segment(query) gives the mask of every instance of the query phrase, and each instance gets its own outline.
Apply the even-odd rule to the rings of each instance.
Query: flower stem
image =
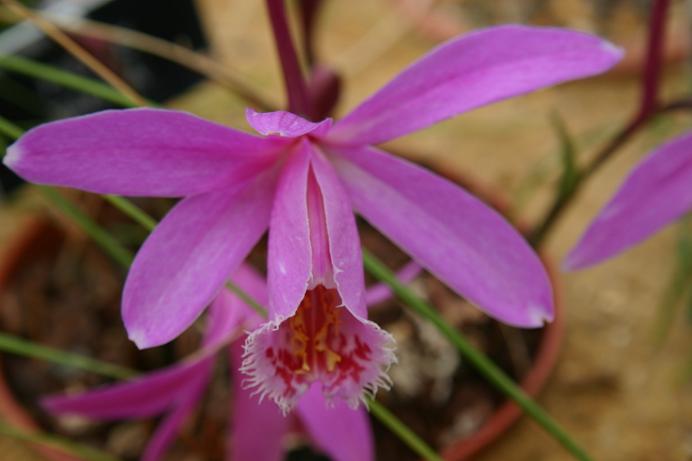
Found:
[[[288,110],[299,115],[306,115],[309,110],[309,105],[307,89],[298,57],[288,25],[285,8],[285,0],[266,0],[267,7],[275,41],[277,51],[282,68],[286,93],[288,98]]]
[[[577,195],[582,185],[634,135],[652,119],[661,109],[659,101],[659,93],[660,79],[667,13],[670,5],[669,0],[654,0],[651,11],[648,33],[647,49],[642,74],[640,104],[637,111],[615,137],[577,174],[572,188],[564,194],[557,194],[545,216],[529,235],[528,240],[535,248],[542,243],[566,208]]]
[[[153,231],[157,224],[158,224],[156,220],[132,202],[123,197],[112,195],[103,195],[102,197],[108,202],[116,208],[139,224],[145,229],[150,232]]]
[[[648,37],[647,40],[647,49],[642,79],[642,86],[640,106],[640,116],[645,117],[654,113],[658,107],[659,99],[660,78],[662,67],[662,61],[664,50],[666,25],[667,23],[666,18],[670,4],[670,0],[655,0],[651,8]]]
[[[443,319],[434,308],[417,296],[397,279],[396,275],[372,254],[363,248],[363,257],[366,270],[374,276],[390,286],[393,292],[415,311],[433,324],[459,351],[464,358],[469,362],[492,384],[499,390],[514,401],[529,416],[540,425],[578,460],[585,461],[591,460],[584,450],[568,435],[566,431],[512,381],[502,370],[475,348],[452,326]]]
[[[377,417],[379,421],[395,434],[411,448],[415,452],[427,461],[445,461],[407,426],[404,424],[385,407],[373,399],[368,399],[367,404],[371,413]]]
[[[317,19],[324,4],[324,0],[303,0],[299,1],[300,20],[302,31],[301,37],[302,39],[302,47],[307,65],[312,69],[316,63],[315,42],[314,38]]]

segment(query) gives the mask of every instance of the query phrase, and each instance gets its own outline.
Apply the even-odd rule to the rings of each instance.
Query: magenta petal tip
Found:
[[[554,320],[554,310],[552,306],[548,307],[543,305],[536,305],[530,306],[527,310],[527,318],[531,324],[526,326],[538,328],[545,326],[545,324],[550,323]]]
[[[620,47],[604,39],[601,43],[601,48],[605,51],[611,54],[613,59],[611,64],[614,64],[621,60],[625,53],[624,47]]]
[[[7,148],[6,154],[3,159],[3,163],[9,168],[15,171],[18,165],[23,153],[16,142]]]
[[[577,270],[584,267],[588,264],[580,258],[578,254],[573,250],[568,255],[562,263],[561,265],[561,269],[566,272]]]
[[[150,339],[146,333],[140,330],[132,330],[128,329],[128,339],[134,343],[138,349],[142,350],[160,345]]]

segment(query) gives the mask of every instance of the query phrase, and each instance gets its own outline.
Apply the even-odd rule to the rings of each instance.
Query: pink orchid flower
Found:
[[[599,213],[574,249],[569,254],[565,263],[566,269],[578,269],[590,266],[614,256],[645,239],[673,221],[692,210],[692,134],[686,134],[665,144],[653,152],[636,166],[607,205]]]
[[[269,226],[268,286],[269,292],[269,321],[249,335],[243,367],[261,395],[268,395],[287,411],[314,382],[321,382],[324,395],[357,405],[365,393],[387,384],[386,370],[394,360],[392,337],[367,319],[362,261],[354,210],[451,288],[495,318],[514,326],[537,327],[553,317],[552,290],[544,267],[520,234],[494,211],[461,188],[413,164],[372,147],[471,109],[554,84],[603,72],[621,58],[621,50],[589,34],[551,28],[503,26],[472,33],[443,44],[412,65],[341,120],[333,124],[331,118],[315,124],[289,112],[257,113],[248,109],[247,122],[264,137],[256,137],[176,111],[149,109],[111,111],[50,123],[31,130],[9,149],[4,162],[22,177],[34,182],[75,187],[99,193],[183,197],[141,247],[125,283],[122,315],[130,337],[140,348],[158,346],[176,337],[197,318]]]
[[[261,319],[234,294],[224,289],[211,305],[202,347],[196,354],[179,364],[135,378],[131,381],[107,386],[77,395],[58,395],[43,399],[42,405],[54,415],[76,415],[103,421],[146,418],[166,414],[142,454],[142,461],[157,461],[161,459],[185,422],[199,404],[211,379],[216,353],[230,342],[231,377],[233,384],[230,427],[226,456],[228,460],[280,461],[284,458],[286,435],[297,430],[305,432],[319,450],[324,452],[336,461],[372,461],[374,457],[373,440],[368,416],[364,409],[353,410],[342,403],[329,406],[317,386],[313,386],[298,403],[295,416],[285,417],[274,404],[268,401],[258,403],[247,388],[242,385],[243,377],[238,371],[242,360],[242,335],[238,330],[260,323]],[[266,301],[266,288],[261,278],[247,266],[242,266],[231,279],[257,300]]]

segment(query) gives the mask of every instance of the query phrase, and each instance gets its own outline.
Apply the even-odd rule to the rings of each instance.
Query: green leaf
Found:
[[[70,353],[57,349],[40,345],[6,333],[0,332],[0,350],[35,359],[47,361],[68,367],[82,369],[99,375],[117,379],[124,379],[132,377],[136,374],[134,371],[117,365],[93,359],[82,355]]]
[[[575,142],[570,134],[564,121],[559,112],[555,111],[551,113],[551,124],[558,139],[560,146],[559,150],[561,166],[561,176],[558,185],[557,192],[559,197],[564,197],[570,194],[573,190],[579,179],[579,173],[577,169],[575,160],[576,152]]]
[[[137,107],[129,98],[110,87],[96,80],[91,79],[25,58],[17,56],[0,55],[0,68],[13,72],[18,73],[54,83],[55,84],[87,94],[123,107]],[[154,105],[153,102],[148,105]]]
[[[118,458],[109,454],[82,444],[74,442],[68,439],[62,437],[36,432],[29,433],[19,428],[4,423],[0,423],[0,434],[20,440],[40,445],[56,448],[63,452],[68,453],[86,461],[118,461]]]

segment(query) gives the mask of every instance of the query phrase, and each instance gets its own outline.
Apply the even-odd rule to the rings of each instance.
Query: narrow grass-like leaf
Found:
[[[557,111],[553,111],[550,118],[551,123],[560,144],[561,176],[558,185],[557,195],[564,197],[571,193],[579,179],[579,173],[575,162],[576,150],[575,143],[567,128],[565,121]]]
[[[385,407],[373,399],[368,399],[367,404],[371,413],[377,417],[379,421],[395,434],[411,448],[416,453],[428,461],[445,461],[433,450],[417,435],[407,426],[403,423]]]
[[[6,333],[0,332],[0,350],[30,358],[47,361],[68,367],[82,369],[98,375],[104,376],[116,379],[126,379],[134,376],[134,372],[129,369],[113,364],[96,360],[86,356],[66,352],[59,349],[44,346]]]
[[[0,68],[13,72],[44,80],[76,91],[84,93],[109,102],[122,107],[138,107],[129,98],[123,95],[111,87],[93,79],[80,76],[70,72],[65,71],[25,58],[17,56],[0,55]],[[153,102],[148,105],[154,105]]]
[[[56,448],[63,452],[70,454],[87,461],[119,461],[119,458],[99,450],[77,443],[65,438],[38,432],[34,432],[30,433],[5,423],[0,423],[0,434],[5,436],[39,445]]]

